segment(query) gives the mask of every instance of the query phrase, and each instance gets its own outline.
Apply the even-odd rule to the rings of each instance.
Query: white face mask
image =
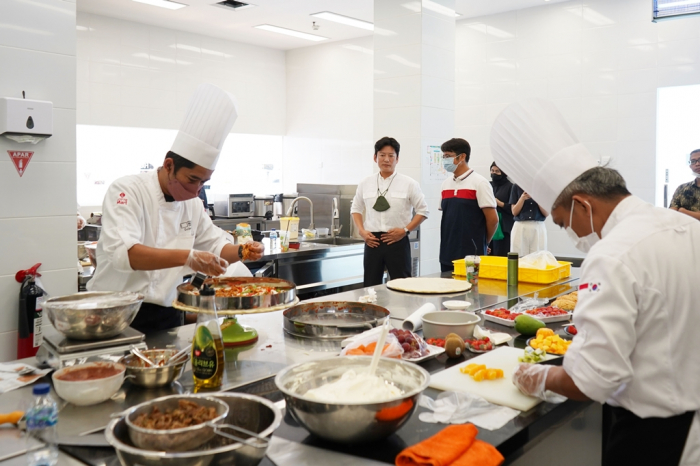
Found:
[[[573,215],[574,205],[575,201],[573,199],[572,201],[569,226],[566,229],[567,234],[574,244],[576,248],[585,253],[589,252],[592,246],[600,240],[599,236],[595,232],[592,219],[592,208],[589,203],[585,201],[591,208],[591,212],[590,219],[592,232],[584,237],[579,237],[571,227]]]

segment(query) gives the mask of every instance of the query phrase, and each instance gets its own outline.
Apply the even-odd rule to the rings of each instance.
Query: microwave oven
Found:
[[[214,209],[217,217],[238,218],[247,218],[253,216],[255,211],[254,194],[230,194],[216,199],[214,203]]]

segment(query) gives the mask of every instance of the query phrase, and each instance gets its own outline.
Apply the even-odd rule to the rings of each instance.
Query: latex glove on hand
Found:
[[[218,276],[224,273],[229,265],[227,261],[220,257],[209,252],[196,250],[192,249],[189,254],[185,265],[196,272],[200,272],[210,276]]]
[[[517,366],[512,378],[514,385],[523,393],[551,403],[561,403],[568,398],[545,389],[548,371],[554,366],[546,365],[522,363]]]
[[[247,251],[246,256],[244,256],[246,261],[258,261],[263,257],[264,253],[264,245],[259,242],[250,242],[240,247],[245,247]]]

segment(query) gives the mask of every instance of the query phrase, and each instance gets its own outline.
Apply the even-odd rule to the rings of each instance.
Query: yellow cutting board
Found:
[[[523,411],[529,411],[543,400],[522,394],[512,382],[512,375],[518,363],[518,357],[522,356],[524,350],[510,347],[500,347],[442,371],[431,375],[430,387],[440,390],[472,393],[483,398],[492,403]],[[501,368],[504,372],[504,377],[496,380],[476,382],[467,374],[461,373],[459,369],[472,363],[485,365],[489,368]],[[547,360],[558,356],[548,355]]]

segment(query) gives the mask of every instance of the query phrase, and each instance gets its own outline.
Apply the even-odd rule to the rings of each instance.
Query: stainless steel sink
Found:
[[[361,239],[359,239],[344,237],[329,237],[325,238],[308,239],[303,242],[310,243],[324,244],[337,245],[344,245],[361,244],[365,242]]]

